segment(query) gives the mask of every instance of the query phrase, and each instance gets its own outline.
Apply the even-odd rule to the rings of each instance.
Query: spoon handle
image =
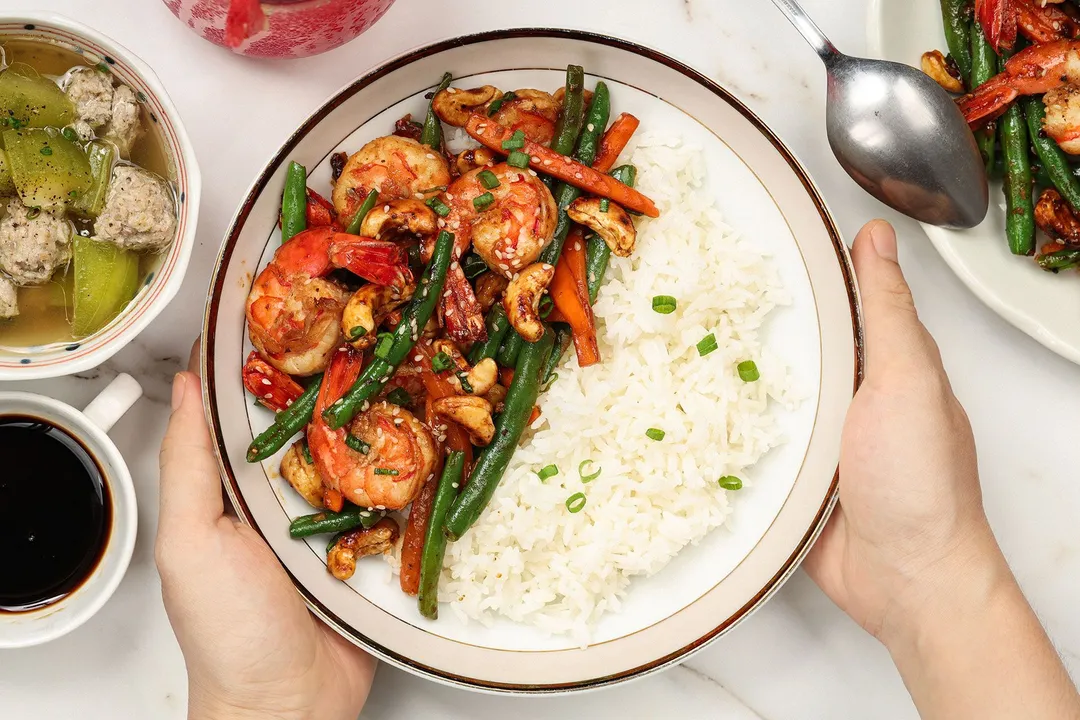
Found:
[[[773,0],[774,3],[787,18],[804,37],[822,59],[827,61],[838,52],[836,48],[810,17],[795,0]]]

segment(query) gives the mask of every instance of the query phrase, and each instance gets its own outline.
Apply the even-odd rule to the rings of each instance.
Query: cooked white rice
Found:
[[[555,382],[539,401],[543,414],[524,439],[489,507],[462,541],[449,545],[439,597],[462,617],[489,623],[497,614],[554,633],[570,633],[584,645],[598,617],[618,609],[632,577],[657,573],[679,552],[725,522],[733,494],[717,486],[721,475],[735,475],[749,483],[748,468],[782,441],[770,400],[788,400],[788,370],[762,348],[757,332],[769,311],[789,301],[772,266],[751,240],[741,238],[723,222],[712,191],[704,189],[705,166],[699,151],[675,141],[645,138],[632,154],[641,190],[654,199],[662,214],[658,220],[640,220],[637,248],[632,258],[613,258],[596,307],[602,363],[581,370],[571,348]],[[654,313],[650,302],[655,295],[674,295],[679,306],[672,315]],[[762,375],[759,383],[742,382],[735,366],[745,360],[755,360]],[[695,345],[713,332],[719,349],[702,358]],[[586,506],[576,514],[567,510],[567,499],[579,492],[586,496]],[[578,465],[586,460],[585,474],[603,469],[598,478],[586,484],[580,478]],[[536,471],[554,463],[559,474],[542,482]],[[650,427],[665,431],[659,443],[645,436]]]

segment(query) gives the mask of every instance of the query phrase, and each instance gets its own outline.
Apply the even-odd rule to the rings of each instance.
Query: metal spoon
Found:
[[[857,183],[882,202],[919,221],[947,227],[970,228],[982,222],[988,207],[988,186],[984,164],[975,140],[955,102],[935,81],[917,69],[899,63],[851,57],[840,53],[795,0],[772,0],[821,57],[828,71],[827,126],[828,140],[839,163]]]

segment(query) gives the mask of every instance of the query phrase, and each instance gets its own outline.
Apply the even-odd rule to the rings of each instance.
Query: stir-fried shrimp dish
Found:
[[[1080,11],[1071,3],[1050,3],[1033,0],[974,0],[941,0],[948,56],[935,49],[922,55],[922,69],[948,91],[959,96],[957,101],[975,136],[991,179],[1002,179],[1005,197],[1007,242],[1011,252],[1020,256],[1033,256],[1040,268],[1053,273],[1080,268],[1080,105]]]
[[[439,585],[449,544],[462,542],[492,500],[528,429],[540,425],[540,395],[556,382],[560,361],[572,346],[577,368],[594,368],[612,360],[598,337],[595,309],[611,258],[632,258],[638,250],[637,218],[659,218],[657,204],[636,188],[637,169],[631,164],[616,165],[640,123],[626,112],[612,119],[609,89],[602,81],[586,91],[582,67],[570,66],[563,89],[454,88],[448,74],[432,94],[423,123],[402,117],[391,135],[376,138],[351,152],[331,156],[332,189],[308,187],[307,170],[294,161],[287,168],[280,217],[283,242],[252,282],[245,309],[252,351],[243,370],[244,386],[277,418],[248,448],[249,463],[280,457],[279,473],[314,510],[291,523],[293,538],[327,535],[327,568],[337,579],[350,580],[361,557],[392,553],[403,592],[416,596],[423,616],[437,617]],[[469,148],[452,153],[444,140],[444,125],[473,139]],[[559,512],[580,513],[587,499],[580,492],[559,502]],[[675,298],[660,294],[652,299],[657,318],[675,311]],[[717,347],[711,334],[689,349],[702,358]],[[642,442],[662,440],[663,432],[650,427]],[[736,478],[723,478],[718,488],[735,489]],[[600,475],[579,468],[584,483]]]

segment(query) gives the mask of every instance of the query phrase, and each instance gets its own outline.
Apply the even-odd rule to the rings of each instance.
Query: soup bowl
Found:
[[[89,65],[103,64],[122,83],[132,87],[143,106],[147,129],[161,145],[170,178],[175,188],[178,215],[176,239],[166,251],[149,259],[136,296],[120,314],[103,328],[88,337],[42,345],[7,345],[0,338],[0,381],[56,377],[83,371],[101,364],[129,343],[157,317],[179,291],[194,245],[201,189],[201,181],[194,150],[176,110],[160,80],[144,62],[117,42],[82,24],[52,13],[26,12],[0,17],[0,42],[29,41],[47,44],[82,56]]]

